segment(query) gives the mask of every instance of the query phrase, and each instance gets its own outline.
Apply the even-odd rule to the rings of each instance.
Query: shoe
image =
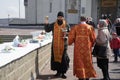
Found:
[[[63,74],[62,73],[61,78],[66,79],[67,77]]]
[[[53,76],[58,77],[62,76],[61,75],[60,73],[57,73]]]
[[[102,78],[104,79],[100,79],[103,80],[110,80],[110,78]]]

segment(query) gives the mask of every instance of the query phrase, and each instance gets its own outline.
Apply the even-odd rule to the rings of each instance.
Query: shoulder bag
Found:
[[[107,51],[106,53],[107,49],[107,46],[103,46],[95,44],[94,49],[93,47],[92,55],[96,57],[107,58]]]

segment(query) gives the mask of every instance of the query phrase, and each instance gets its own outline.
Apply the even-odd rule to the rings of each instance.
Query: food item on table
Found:
[[[6,45],[4,49],[3,50],[3,51],[8,52],[12,51],[10,50],[15,50],[11,47],[13,46],[7,45]]]
[[[27,45],[27,42],[25,40],[21,40],[21,41],[22,42],[18,43],[18,47],[23,47]]]

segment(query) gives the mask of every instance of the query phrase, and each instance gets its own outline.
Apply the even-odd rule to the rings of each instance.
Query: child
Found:
[[[111,49],[113,49],[114,57],[114,62],[117,62],[118,60],[118,58],[116,57],[118,57],[120,53],[119,54],[120,43],[120,39],[117,35],[117,33],[112,33],[112,40],[110,42]]]

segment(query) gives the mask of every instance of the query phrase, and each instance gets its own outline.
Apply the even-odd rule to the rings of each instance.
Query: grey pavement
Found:
[[[74,46],[73,45],[68,47],[68,52],[70,59],[70,67],[66,74],[67,78],[66,79],[58,78],[54,78],[53,75],[57,72],[55,71],[50,70],[50,62],[47,64],[46,65],[42,71],[40,72],[41,74],[37,80],[77,80],[79,79],[74,76],[73,75],[73,48]],[[109,67],[109,72],[111,80],[120,80],[120,59],[119,57],[119,62],[117,63],[113,63],[113,57],[110,58]],[[103,78],[101,70],[97,67],[96,63],[96,59],[97,58],[93,57],[93,64],[95,69],[97,73],[97,78],[92,78],[89,80],[99,80]]]

